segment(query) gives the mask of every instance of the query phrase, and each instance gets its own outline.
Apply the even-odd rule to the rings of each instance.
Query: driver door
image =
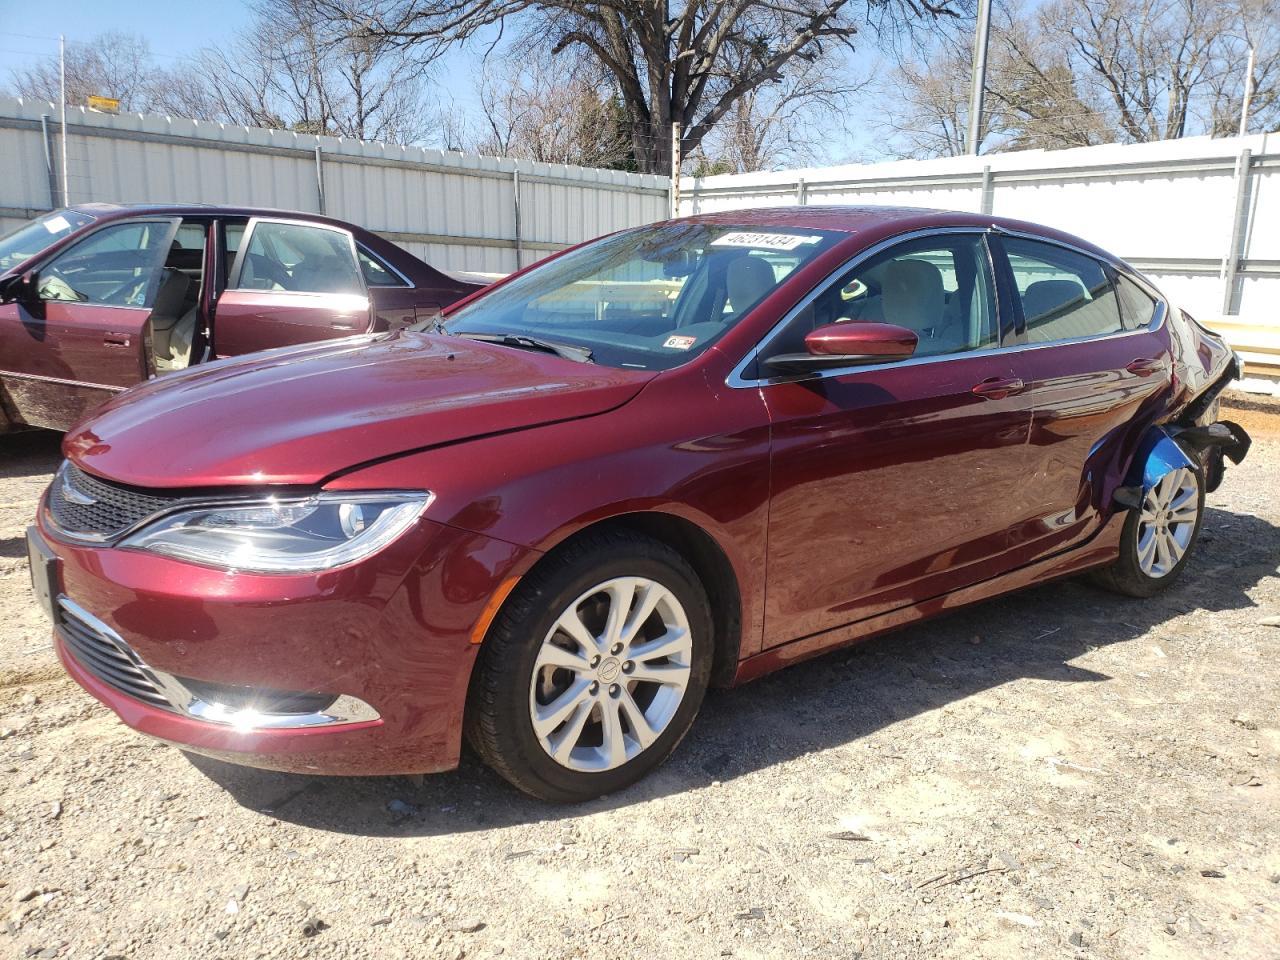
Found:
[[[34,274],[34,288],[24,300],[0,306],[0,369],[5,395],[17,419],[29,425],[63,430],[118,391],[148,378],[144,333],[159,286],[163,265],[179,222],[176,218],[154,218],[107,224],[42,264]]]
[[[981,232],[937,234],[903,242],[857,264],[803,302],[780,331],[760,348],[760,358],[801,351],[805,334],[828,323],[889,322],[915,331],[920,340],[912,359],[798,375],[780,375],[761,362],[758,385],[771,419],[772,437],[765,645],[776,645],[936,597],[995,575],[1007,562],[1016,497],[1031,419],[1004,351],[989,256]]]

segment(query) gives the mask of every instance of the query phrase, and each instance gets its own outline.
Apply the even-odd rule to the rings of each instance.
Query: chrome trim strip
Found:
[[[760,353],[794,320],[796,316],[849,270],[891,246],[931,236],[975,233],[984,235],[993,233],[1035,240],[1068,249],[1099,261],[1097,254],[1068,243],[1026,232],[1009,230],[994,225],[990,227],[948,227],[919,230],[888,238],[858,253],[828,275],[782,317],[731,371],[725,382],[730,388],[751,389],[782,383],[793,383],[847,376],[854,373],[928,364],[1112,339],[1154,332],[1163,326],[1169,309],[1166,299],[1143,277],[1126,269],[1125,275],[1137,281],[1157,302],[1156,314],[1147,326],[1134,330],[1124,330],[1114,333],[1037,343],[1010,344],[989,348],[875,364],[858,365],[814,372],[810,374],[747,379],[743,374]],[[1115,261],[1103,261],[1115,268]]]
[[[0,373],[0,380],[18,380],[31,381],[56,385],[99,390],[115,393],[122,392],[128,388],[117,385],[111,385],[53,377],[15,371],[6,370]]]
[[[142,673],[171,705],[174,711],[204,722],[232,727],[245,732],[272,729],[290,729],[366,722],[380,719],[380,714],[365,701],[350,695],[341,695],[323,711],[293,714],[281,713],[261,713],[250,710],[230,710],[222,704],[210,703],[197,697],[176,676],[149,666],[114,629],[65,595],[59,595],[57,603],[63,611],[85,624],[113,646]],[[91,666],[81,664],[86,671],[97,676]],[[128,696],[106,680],[100,681]],[[75,658],[74,647],[69,654]]]

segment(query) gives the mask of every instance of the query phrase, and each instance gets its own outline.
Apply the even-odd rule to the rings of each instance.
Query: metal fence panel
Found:
[[[101,114],[79,108],[68,110],[67,178],[71,202],[194,202],[259,206],[327,213],[383,234],[441,268],[504,273],[516,269],[518,245],[523,266],[566,246],[608,232],[665,218],[669,208],[669,180],[663,177],[503,159],[158,116]],[[0,98],[0,232],[53,207],[40,116],[49,116],[58,160],[56,111],[53,105]],[[516,233],[516,178],[519,173],[520,237]]]
[[[1207,320],[1229,314],[1275,325],[1280,308],[1280,152],[1276,151],[1278,134],[1219,139],[1193,138],[1155,143],[894,162],[682,180],[682,214],[803,203],[888,204],[985,212],[1049,224],[1082,236],[1116,253],[1153,278],[1187,309]]]

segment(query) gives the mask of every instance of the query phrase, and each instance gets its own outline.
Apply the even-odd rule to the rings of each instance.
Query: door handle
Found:
[[[332,321],[330,325],[333,329],[340,330],[355,330],[356,328],[354,323],[339,321]]]
[[[131,344],[131,338],[125,334],[104,334],[104,344],[108,346],[121,347],[129,347]]]
[[[1129,372],[1141,377],[1145,377],[1159,372],[1163,369],[1163,365],[1159,359],[1139,358],[1133,360],[1127,364],[1125,369]]]
[[[1024,382],[1017,378],[990,377],[971,387],[972,393],[985,399],[998,400],[1020,392],[1025,388]]]

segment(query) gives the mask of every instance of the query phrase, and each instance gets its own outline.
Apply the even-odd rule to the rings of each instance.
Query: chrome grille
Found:
[[[66,597],[60,597],[59,602],[59,629],[68,651],[85,670],[116,690],[160,708],[172,710],[174,706],[162,693],[151,672],[119,635]]]
[[[60,530],[77,537],[98,540],[110,540],[173,503],[173,498],[142,493],[93,477],[69,462],[65,462],[51,485],[48,501],[51,519]]]

